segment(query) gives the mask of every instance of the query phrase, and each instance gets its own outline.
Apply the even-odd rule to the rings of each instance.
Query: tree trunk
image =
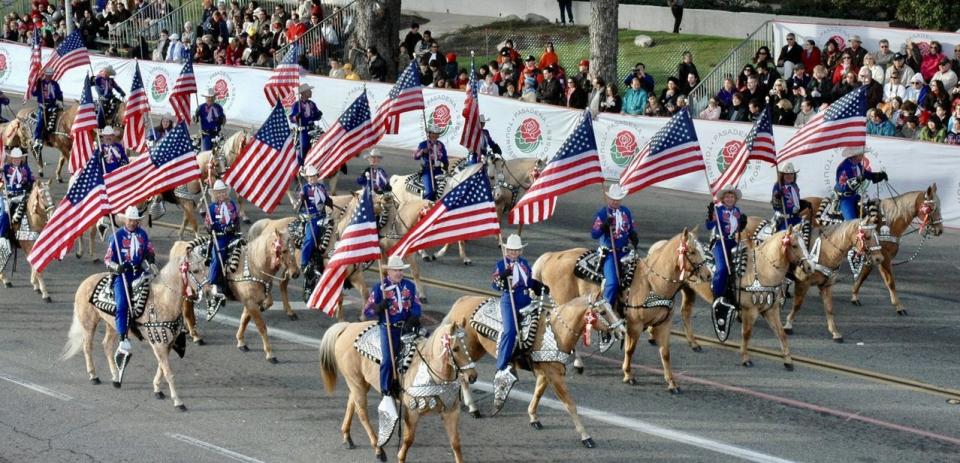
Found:
[[[618,36],[618,0],[591,0],[591,23],[589,28],[590,42],[590,69],[593,74],[602,78],[608,83],[616,83],[620,79],[617,74]]]
[[[351,42],[354,49],[350,51],[347,60],[353,62],[361,76],[368,80],[367,61],[365,53],[366,47],[375,47],[387,64],[387,78],[391,81],[396,78],[399,53],[399,41],[401,0],[359,0],[356,4],[356,32]]]

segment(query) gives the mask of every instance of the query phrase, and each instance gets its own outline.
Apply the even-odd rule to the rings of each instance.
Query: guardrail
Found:
[[[110,27],[110,44],[119,49],[124,44],[132,46],[138,41],[142,31],[146,30],[153,23],[160,20],[184,5],[184,0],[179,0],[175,7],[171,2],[159,0],[153,0],[135,12],[126,20]],[[173,32],[180,29],[176,28]]]
[[[722,87],[724,80],[729,77],[736,80],[744,65],[751,63],[758,48],[764,45],[771,49],[771,53],[777,53],[772,48],[774,44],[774,35],[771,21],[767,21],[750,34],[743,42],[733,49],[729,55],[714,67],[712,71],[702,78],[699,84],[691,90],[688,100],[692,115],[697,116],[707,105],[709,98],[715,96]]]
[[[330,57],[337,56],[341,57],[349,39],[355,28],[358,9],[357,0],[349,0],[343,4],[328,5],[333,7],[332,11],[328,10],[323,20],[309,29],[295,41],[301,43],[304,56],[306,56],[306,69],[312,73],[320,73],[324,65]],[[288,51],[291,43],[282,47],[275,52],[276,64]]]

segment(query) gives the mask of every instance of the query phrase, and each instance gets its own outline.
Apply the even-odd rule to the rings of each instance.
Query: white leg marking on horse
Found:
[[[195,438],[175,433],[167,433],[166,435],[171,438],[209,451],[218,454],[231,460],[247,463],[265,463],[262,461],[222,447],[217,446]]]

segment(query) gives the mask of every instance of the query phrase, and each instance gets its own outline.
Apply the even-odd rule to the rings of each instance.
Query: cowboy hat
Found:
[[[862,42],[861,37],[858,35],[854,34],[849,37],[848,40],[850,42],[856,41],[857,42]]]
[[[112,65],[108,65],[102,69],[101,72],[111,77],[116,75],[116,73]]]
[[[399,256],[390,256],[387,264],[384,268],[391,270],[403,270],[407,269],[411,266],[404,263],[403,258]]]
[[[108,125],[101,130],[101,136],[111,136],[116,135],[116,131],[113,127]]]
[[[482,123],[486,123],[490,121],[491,119],[488,117],[482,114],[481,114],[479,118],[480,122]]]
[[[845,148],[842,152],[842,157],[847,158],[855,156],[864,154],[864,152],[863,148]]]
[[[214,98],[215,96],[213,89],[207,88],[201,96],[205,98]]]
[[[170,41],[171,40],[174,41],[178,41],[180,38],[179,34],[175,33],[174,33],[169,36]]]
[[[501,245],[507,250],[519,250],[523,249],[526,245],[522,241],[521,237],[516,234],[511,234],[508,238],[506,242]]]
[[[742,193],[738,187],[731,185],[726,185],[719,190],[716,196],[717,199],[721,199],[728,193],[733,193],[738,201],[742,198]]]
[[[319,172],[317,168],[313,165],[311,163],[304,167],[303,174],[306,177],[310,177],[319,175]]]
[[[443,130],[438,126],[432,123],[428,123],[426,127],[426,131],[429,135],[431,133],[436,134],[440,134]]]
[[[307,91],[309,91],[316,88],[306,83],[304,83],[299,86],[299,93],[303,93]]]
[[[611,184],[605,195],[612,200],[617,201],[621,200],[627,196],[627,192],[623,190],[619,183]]]
[[[369,151],[365,156],[365,158],[372,158],[374,157],[379,158],[383,158],[383,155],[378,149],[374,148]]]
[[[48,76],[52,76],[54,74],[54,70],[52,68],[48,68],[44,70],[44,75]]]
[[[228,188],[226,184],[221,180],[217,180],[214,185],[212,189],[214,191],[223,191],[228,190]]]
[[[22,158],[26,156],[24,152],[19,148],[14,148],[10,151],[9,156],[11,158]]]
[[[140,213],[136,206],[128,206],[125,210],[124,215],[127,220],[141,220]]]
[[[789,162],[784,165],[778,167],[778,172],[782,174],[796,174],[800,171],[790,162]]]

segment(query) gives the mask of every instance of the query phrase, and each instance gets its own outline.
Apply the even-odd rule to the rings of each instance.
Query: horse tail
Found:
[[[340,322],[327,329],[320,343],[319,352],[320,372],[324,387],[327,393],[332,393],[335,389],[337,377],[336,357],[335,346],[337,340],[344,330],[349,326],[349,322]]]
[[[75,308],[70,330],[69,328],[68,338],[63,350],[59,358],[60,361],[64,361],[76,355],[83,347],[86,336],[79,317],[78,311]]]

